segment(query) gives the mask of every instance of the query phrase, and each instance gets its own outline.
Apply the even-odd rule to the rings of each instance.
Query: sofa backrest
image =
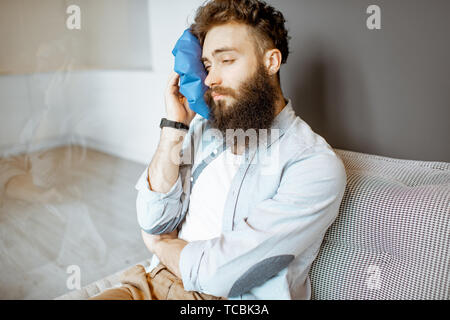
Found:
[[[347,172],[347,186],[337,219],[327,232],[318,255],[311,267],[312,299],[449,299],[450,281],[449,275],[450,261],[450,163],[403,160],[336,149],[335,150],[343,161]]]

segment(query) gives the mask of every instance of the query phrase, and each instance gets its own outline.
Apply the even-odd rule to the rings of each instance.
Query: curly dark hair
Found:
[[[213,0],[205,2],[197,11],[194,22],[190,27],[190,31],[198,38],[202,47],[207,33],[212,27],[233,21],[243,23],[252,27],[251,29],[254,33],[257,45],[262,52],[269,49],[276,48],[281,51],[282,59],[282,64],[286,63],[289,53],[289,37],[288,32],[285,27],[285,20],[282,13],[263,1],[257,0]]]

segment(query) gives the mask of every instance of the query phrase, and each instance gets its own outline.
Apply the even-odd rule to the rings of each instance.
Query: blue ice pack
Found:
[[[201,60],[202,52],[202,48],[197,38],[191,33],[189,29],[186,29],[183,34],[177,42],[172,52],[175,57],[174,71],[180,75],[180,92],[188,101],[190,108],[195,112],[207,119],[209,119],[209,112],[210,110],[204,99],[204,95],[208,88],[204,83],[207,73]]]

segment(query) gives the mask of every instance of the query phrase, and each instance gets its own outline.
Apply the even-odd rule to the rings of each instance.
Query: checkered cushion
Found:
[[[321,249],[311,268],[312,299],[449,299],[450,282],[449,278],[450,246],[450,163],[402,160],[336,149],[346,168],[348,181],[338,218],[326,233]]]

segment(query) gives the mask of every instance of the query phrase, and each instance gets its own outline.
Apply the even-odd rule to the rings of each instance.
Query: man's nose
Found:
[[[211,67],[210,71],[204,81],[205,85],[211,88],[214,86],[216,86],[221,84],[221,78],[217,71],[214,71]]]

